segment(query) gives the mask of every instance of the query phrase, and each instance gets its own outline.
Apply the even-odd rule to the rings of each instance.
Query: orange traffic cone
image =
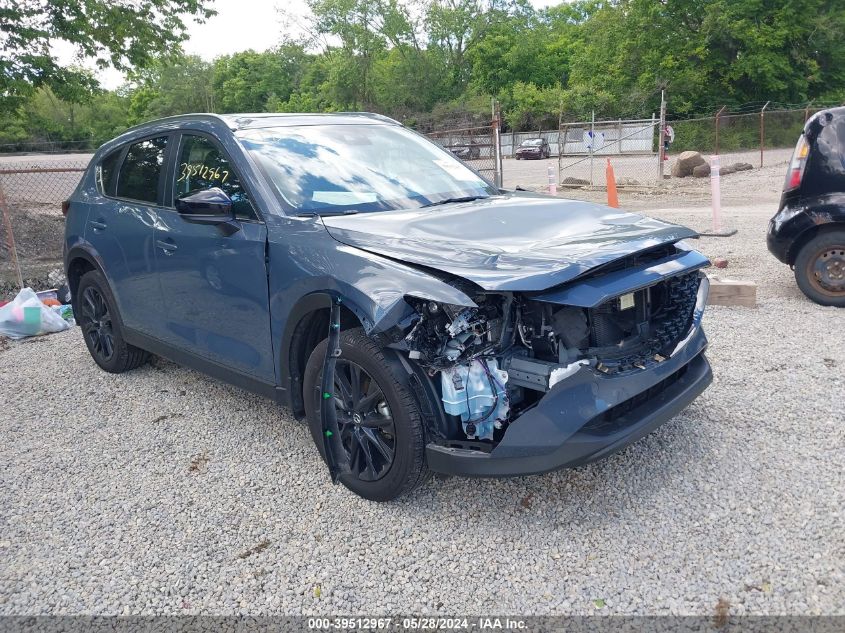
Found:
[[[608,157],[606,168],[607,197],[608,201],[607,203],[609,207],[618,208],[619,206],[614,171]]]

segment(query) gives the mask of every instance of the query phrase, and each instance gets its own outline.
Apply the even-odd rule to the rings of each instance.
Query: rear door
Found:
[[[213,137],[199,132],[182,132],[174,145],[174,158],[168,179],[167,206],[160,214],[155,229],[155,256],[164,314],[163,338],[167,343],[228,368],[275,385],[275,377],[270,330],[267,271],[265,259],[267,232],[231,160]],[[222,188],[233,201],[234,220],[217,224],[199,223],[176,211],[173,202],[178,197],[214,187]]]
[[[160,293],[155,275],[154,230],[164,190],[164,170],[170,137],[165,133],[127,144],[104,157],[96,169],[97,185],[103,195],[90,202],[84,236],[100,257],[123,322],[128,327],[153,335],[158,327]]]

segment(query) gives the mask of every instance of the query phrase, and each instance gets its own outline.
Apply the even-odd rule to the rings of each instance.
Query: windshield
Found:
[[[400,126],[364,124],[358,125],[329,124],[316,126],[283,127],[243,130],[237,134],[246,150],[257,160],[284,203],[296,213],[322,213],[365,212],[419,207],[455,198],[484,197],[497,193],[493,187],[449,153],[418,135]]]
[[[543,141],[541,140],[543,139],[531,139],[521,142],[521,146],[525,147],[536,146],[541,146]]]

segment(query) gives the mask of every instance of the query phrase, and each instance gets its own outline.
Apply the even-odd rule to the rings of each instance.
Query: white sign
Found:
[[[603,132],[592,132],[588,130],[583,133],[583,144],[588,151],[590,148],[599,149],[604,145],[605,136]]]

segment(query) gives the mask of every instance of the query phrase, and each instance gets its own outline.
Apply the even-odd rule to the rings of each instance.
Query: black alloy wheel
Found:
[[[105,277],[98,270],[92,270],[82,275],[73,298],[73,307],[87,347],[93,359],[101,369],[111,373],[121,373],[138,367],[148,361],[149,353],[128,343],[123,338],[122,321],[118,313],[115,301]]]
[[[104,363],[108,363],[112,359],[115,349],[112,319],[107,302],[97,287],[89,286],[84,289],[80,303],[81,314],[80,325],[89,347],[93,356]]]
[[[340,331],[339,344],[341,353],[335,362],[335,374],[332,392],[326,399],[321,389],[322,374],[327,352],[327,339],[320,342],[311,353],[304,370],[302,392],[310,433],[321,456],[325,460],[326,437],[322,427],[321,403],[333,405],[337,423],[337,434],[329,443],[340,471],[339,482],[363,498],[374,501],[389,501],[408,493],[424,483],[430,474],[425,461],[425,432],[420,406],[410,386],[407,375],[394,357],[395,352],[382,347],[364,333],[362,327]]]
[[[373,377],[356,363],[341,359],[336,362],[333,400],[340,438],[349,470],[352,475],[363,481],[371,482],[382,478],[394,462],[396,434],[394,421],[383,392]]]

